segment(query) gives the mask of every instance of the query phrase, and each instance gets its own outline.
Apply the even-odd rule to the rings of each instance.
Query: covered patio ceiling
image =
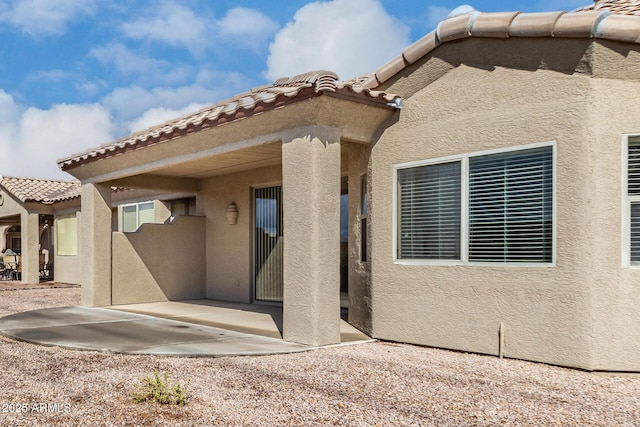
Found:
[[[280,164],[282,160],[280,141],[258,146],[242,149],[209,157],[197,159],[166,167],[153,172],[156,175],[201,179],[219,175],[231,173],[268,166]]]

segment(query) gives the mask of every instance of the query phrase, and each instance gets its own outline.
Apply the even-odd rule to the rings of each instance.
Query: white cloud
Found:
[[[318,2],[310,3],[298,10],[292,21],[279,31],[269,49],[267,77],[273,80],[279,77],[293,75],[312,70],[325,69],[337,72],[341,78],[345,79],[373,71],[398,54],[410,43],[409,28],[404,24],[387,13],[378,0],[334,0],[329,2]]]
[[[120,43],[111,43],[107,45],[95,47],[90,50],[89,56],[94,58],[104,64],[113,64],[121,74],[142,73],[149,69],[163,68],[167,66],[167,61],[161,61],[135,54],[127,47]]]
[[[180,110],[190,104],[196,104],[209,105],[229,96],[247,89],[249,85],[248,79],[237,73],[224,73],[204,70],[200,72],[192,84],[176,87],[159,87],[148,89],[136,85],[116,89],[103,98],[102,102],[113,114],[119,120],[126,122],[132,122],[149,110],[156,108],[165,108],[173,110]]]
[[[453,9],[445,7],[437,6],[427,6],[427,17],[426,21],[431,29],[435,29],[439,23],[445,19],[452,10]]]
[[[266,43],[279,28],[279,24],[257,10],[241,7],[237,7],[230,10],[217,24],[220,36],[227,39],[232,39],[235,43],[247,46],[253,50],[257,51],[264,47]]]
[[[164,123],[166,121],[178,118],[187,114],[195,112],[210,104],[201,104],[193,103],[181,109],[172,109],[161,107],[152,108],[144,112],[141,116],[129,123],[129,132],[133,133],[139,131]]]
[[[78,93],[84,96],[89,97],[93,97],[97,95],[100,91],[104,90],[107,86],[107,82],[100,80],[93,81],[79,81],[74,84],[74,87]]]
[[[4,91],[0,89],[0,124],[14,123],[20,114],[20,109],[19,105],[15,102],[12,96],[8,94]]]
[[[55,35],[60,35],[65,32],[68,24],[82,16],[91,15],[96,12],[97,4],[97,0],[14,0],[0,3],[0,20],[8,23],[19,28],[24,32],[32,36]]]
[[[27,80],[33,81],[44,80],[52,82],[58,82],[69,79],[73,78],[73,73],[66,71],[58,69],[53,70],[39,71],[28,76]]]
[[[139,87],[123,88],[114,91],[99,104],[56,104],[49,109],[25,108],[17,103],[12,96],[0,89],[0,150],[9,160],[0,165],[0,175],[22,176],[42,178],[71,179],[70,175],[58,169],[56,160],[63,157],[92,148],[126,134],[147,128],[200,109],[230,95],[217,89],[209,89],[215,81],[226,90],[238,91],[236,86],[247,87],[245,79],[239,75],[202,71],[192,86],[148,90]]]
[[[113,65],[119,73],[131,81],[135,78],[148,84],[150,82],[157,85],[171,85],[180,84],[186,81],[190,77],[193,72],[192,67],[179,64],[173,64],[165,60],[160,60],[136,53],[123,44],[114,42],[103,46],[94,47],[89,53],[89,57],[93,57],[104,65]]]
[[[13,140],[14,142],[17,132],[17,124],[21,114],[21,109],[11,96],[2,90],[0,90],[0,147],[9,148],[8,146]],[[0,175],[2,172],[0,168]]]
[[[225,43],[252,50],[254,52],[261,52],[273,35],[279,28],[279,24],[258,10],[244,7],[235,7],[229,10],[223,18],[216,20],[214,16],[203,14],[201,10],[195,11],[172,0],[164,0],[156,7],[149,9],[148,13],[134,20],[126,22],[120,25],[120,31],[126,38],[147,42],[157,43],[189,50],[193,56],[203,56],[205,52],[216,46],[220,47],[220,38]]]
[[[2,135],[0,142],[0,150],[11,159],[0,166],[0,175],[69,179],[69,175],[59,170],[56,163],[58,158],[101,144],[114,138],[115,133],[108,111],[98,104],[76,105],[59,104],[46,111],[31,107],[24,110],[8,95],[0,89],[0,131]]]
[[[178,47],[185,47],[193,53],[198,52],[200,46],[208,40],[207,27],[207,19],[201,16],[197,16],[193,11],[180,5],[167,1],[162,1],[159,6],[153,8],[152,13],[148,16],[142,16],[135,20],[122,24],[120,28],[123,35],[131,39],[157,42]]]

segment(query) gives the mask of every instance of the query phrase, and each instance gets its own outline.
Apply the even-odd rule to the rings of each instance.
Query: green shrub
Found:
[[[149,401],[161,404],[184,406],[188,398],[185,386],[178,383],[171,385],[166,374],[164,374],[162,379],[157,372],[154,372],[154,377],[143,377],[133,395],[133,401],[137,403]]]

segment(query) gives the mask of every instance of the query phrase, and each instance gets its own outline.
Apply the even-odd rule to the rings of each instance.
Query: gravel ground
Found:
[[[640,377],[613,377],[525,362],[382,342],[348,346],[288,355],[200,359],[118,355],[46,347],[0,338],[0,425],[31,426],[49,425],[242,426],[406,426],[640,426]],[[79,289],[0,291],[0,316],[31,309],[79,304]],[[186,385],[190,400],[184,407],[132,402],[132,394],[142,377],[153,375],[154,370]]]

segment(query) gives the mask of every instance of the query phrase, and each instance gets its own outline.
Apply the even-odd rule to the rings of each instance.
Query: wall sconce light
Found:
[[[233,202],[228,205],[228,206],[226,214],[227,220],[230,225],[234,225],[238,222],[237,221],[239,215],[239,212],[237,206],[234,202]]]

